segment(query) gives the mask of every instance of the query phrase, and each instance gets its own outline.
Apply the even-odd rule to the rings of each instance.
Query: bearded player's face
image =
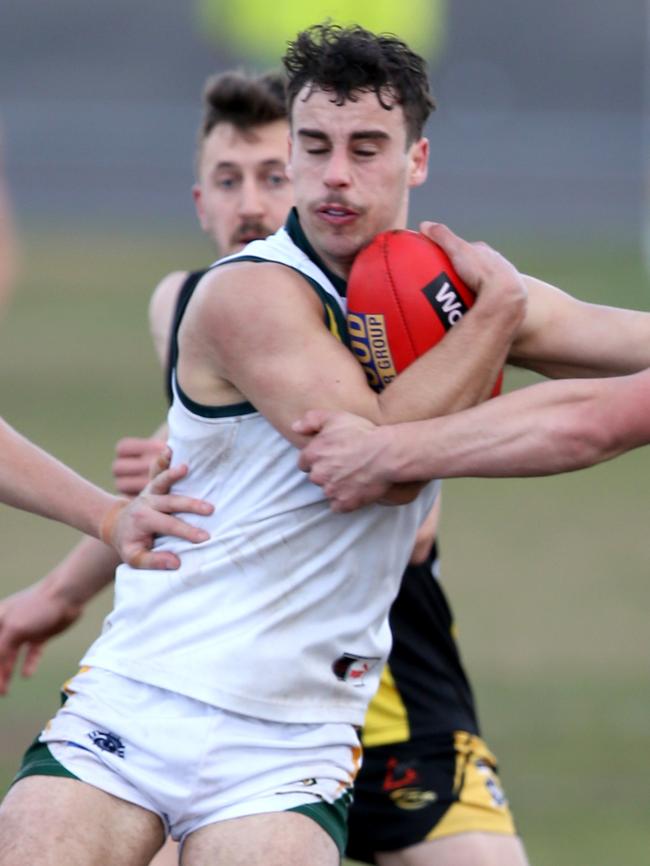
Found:
[[[346,100],[341,106],[335,103],[331,92],[306,87],[297,96],[292,108],[289,174],[294,184],[294,194],[302,225],[311,243],[327,264],[340,274],[347,275],[356,253],[381,231],[406,227],[409,189],[424,182],[427,171],[428,143],[424,137],[409,145],[407,141],[407,130],[402,107],[396,103],[390,111],[383,107],[374,92],[358,92],[356,101]]]
[[[282,119],[270,123],[242,130],[226,122],[216,125],[202,143],[198,163],[198,180],[192,190],[201,227],[214,240],[221,256],[240,251],[249,241],[268,236],[282,226],[293,203],[292,188],[286,174],[288,151],[288,123]]]

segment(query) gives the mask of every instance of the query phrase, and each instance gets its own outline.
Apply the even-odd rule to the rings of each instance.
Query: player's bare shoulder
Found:
[[[188,276],[188,271],[174,271],[162,278],[154,290],[151,297],[148,310],[150,331],[160,363],[165,364],[169,342],[169,335],[176,305],[181,288]]]
[[[285,331],[294,327],[307,328],[310,321],[323,323],[322,304],[307,280],[291,268],[276,262],[253,262],[237,261],[214,268],[202,278],[192,298],[183,323],[180,336],[183,341],[183,330],[199,338],[203,335],[222,353],[228,353],[230,348],[241,353],[243,345],[248,352],[261,345],[266,345],[269,351]]]

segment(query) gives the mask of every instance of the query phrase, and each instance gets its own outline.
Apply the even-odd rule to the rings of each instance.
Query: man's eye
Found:
[[[288,182],[288,178],[284,174],[280,173],[275,173],[267,176],[267,182],[269,186],[274,187],[280,187],[284,185]]]
[[[317,148],[309,148],[307,149],[307,153],[312,154],[317,154],[315,155],[327,153],[327,148],[323,147],[319,147]]]
[[[218,189],[229,190],[235,187],[237,182],[235,178],[228,177],[216,178],[215,184]]]
[[[361,148],[354,151],[355,155],[361,157],[371,157],[376,155],[378,151],[375,149],[369,149]]]

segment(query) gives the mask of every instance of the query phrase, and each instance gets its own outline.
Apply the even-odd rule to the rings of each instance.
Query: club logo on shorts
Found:
[[[389,793],[390,798],[398,808],[410,811],[413,811],[425,808],[437,800],[437,794],[432,791],[423,790],[419,788],[400,788]]]
[[[125,748],[123,743],[117,735],[109,732],[96,730],[89,733],[88,736],[98,748],[111,754],[114,754],[121,758],[125,757]]]
[[[344,653],[332,663],[332,671],[339,680],[352,683],[354,685],[361,685],[366,675],[376,666],[379,661],[379,657],[363,657],[348,653]]]
[[[390,757],[386,763],[386,772],[382,786],[384,791],[391,791],[411,785],[419,780],[419,774],[417,770],[414,766],[401,762],[396,757]]]
[[[388,341],[384,316],[380,314],[350,313],[348,315],[348,331],[350,339],[350,347],[363,367],[370,386],[375,390],[379,391],[395,378],[396,372]]]
[[[447,274],[443,271],[432,281],[424,287],[422,291],[447,331],[463,317],[468,308],[465,302]]]

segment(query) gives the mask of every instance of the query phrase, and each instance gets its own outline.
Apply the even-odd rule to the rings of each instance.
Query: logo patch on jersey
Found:
[[[507,798],[497,779],[491,766],[481,759],[477,759],[475,763],[477,769],[484,777],[485,784],[493,802],[496,807],[503,807],[507,805]]]
[[[447,331],[463,317],[468,308],[465,302],[447,274],[443,272],[421,290],[434,310],[444,327]]]
[[[400,788],[389,793],[390,798],[398,808],[410,811],[418,810],[425,808],[437,800],[437,794],[432,791],[423,790],[419,788]]]
[[[361,685],[365,677],[379,662],[379,658],[375,657],[363,657],[347,653],[344,653],[332,663],[332,671],[339,680],[352,683],[354,685]]]
[[[97,747],[102,750],[116,755],[122,759],[125,755],[125,748],[123,743],[118,736],[109,732],[96,730],[89,733],[88,736]]]
[[[396,372],[388,341],[384,316],[379,314],[348,313],[348,332],[350,340],[350,347],[363,367],[370,386],[375,390],[379,391],[395,378]]]
[[[393,791],[416,783],[419,779],[419,774],[415,767],[399,761],[394,757],[390,757],[386,763],[386,773],[382,787],[384,791]]]

